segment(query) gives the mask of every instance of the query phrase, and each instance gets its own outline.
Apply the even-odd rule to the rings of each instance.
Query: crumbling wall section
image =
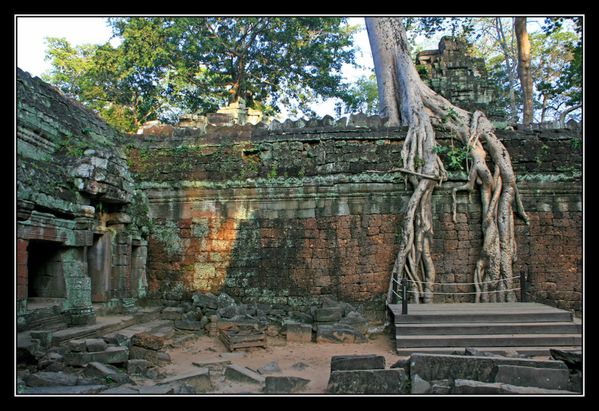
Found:
[[[167,299],[178,298],[194,290],[225,291],[247,302],[266,302],[305,307],[328,295],[363,307],[364,311],[380,314],[398,244],[402,214],[410,194],[398,169],[401,165],[400,153],[406,128],[385,128],[379,118],[355,115],[336,123],[330,119],[263,126],[205,127],[197,129],[155,125],[136,138],[128,153],[131,167],[149,201],[149,212],[153,225],[148,246],[148,280],[150,293]],[[579,311],[581,307],[582,259],[581,136],[570,130],[500,131],[499,135],[512,155],[524,204],[532,225],[516,224],[519,259],[513,272],[528,275],[529,299]],[[436,302],[473,302],[473,270],[481,246],[480,207],[477,195],[458,194],[456,223],[452,219],[451,189],[464,181],[466,173],[458,170],[433,195],[434,229],[433,257],[437,265]],[[439,132],[439,142],[447,146],[454,144],[450,135]],[[548,260],[545,251],[550,249],[556,257]]]

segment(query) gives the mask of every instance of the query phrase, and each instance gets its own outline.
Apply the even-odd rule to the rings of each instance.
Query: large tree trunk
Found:
[[[514,20],[514,29],[516,36],[518,48],[518,70],[523,96],[523,125],[528,126],[533,122],[533,87],[532,76],[530,67],[531,63],[530,48],[530,43],[526,27],[526,17],[516,17]]]
[[[442,163],[434,149],[437,145],[433,126],[442,124],[458,136],[464,145],[470,148],[473,164],[468,183],[453,189],[453,195],[462,190],[472,191],[476,182],[481,186],[483,245],[474,275],[475,301],[511,301],[516,298],[511,286],[512,276],[512,264],[515,258],[514,223],[512,208],[514,201],[522,216],[526,218],[519,200],[509,154],[495,135],[492,125],[481,112],[469,113],[455,106],[434,92],[422,82],[411,59],[404,27],[400,18],[366,18],[366,25],[373,53],[378,85],[380,91],[381,113],[400,113],[401,119],[390,118],[389,123],[409,125],[409,129],[402,150],[402,170],[414,191],[406,207],[398,252],[390,280],[387,302],[394,302],[396,285],[402,277],[408,279],[412,302],[432,302],[434,294],[435,270],[431,255],[433,234],[431,201],[434,188],[448,177]],[[483,147],[484,142],[495,165],[492,172],[486,162],[487,153]]]

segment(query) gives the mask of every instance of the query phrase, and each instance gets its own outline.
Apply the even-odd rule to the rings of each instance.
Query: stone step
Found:
[[[504,323],[528,322],[532,323],[545,322],[564,322],[573,321],[571,312],[536,303],[460,303],[458,304],[408,304],[408,314],[403,315],[401,305],[392,304],[388,306],[394,317],[394,324],[410,323],[422,324],[427,323],[484,323],[488,324],[497,322]]]
[[[510,355],[514,353],[530,356],[543,356],[550,357],[550,347],[535,346],[521,347],[495,347],[487,346],[483,347],[479,346],[468,347],[470,348],[474,348],[482,352],[503,355]],[[397,348],[396,351],[397,355],[402,356],[409,356],[415,353],[448,354],[459,353],[463,354],[463,347],[405,347],[403,348]],[[559,349],[565,351],[581,351],[581,346],[577,345],[572,346],[560,346]]]
[[[396,335],[401,336],[431,335],[482,334],[580,334],[582,331],[582,326],[573,322],[546,322],[524,323],[492,323],[488,324],[474,323],[450,323],[428,323],[424,324],[402,323],[395,323]]]
[[[494,347],[501,346],[505,347],[526,346],[543,346],[550,347],[582,345],[582,336],[579,334],[496,334],[490,335],[474,334],[472,335],[464,335],[400,336],[396,336],[396,348],[441,347],[481,347],[490,346]]]

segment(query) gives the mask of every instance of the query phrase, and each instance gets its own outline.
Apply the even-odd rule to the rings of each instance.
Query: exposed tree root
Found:
[[[431,254],[433,234],[431,201],[434,188],[448,177],[442,163],[434,149],[437,144],[433,127],[442,125],[458,138],[464,146],[469,147],[472,163],[468,182],[452,189],[454,222],[456,211],[455,205],[457,193],[461,191],[473,192],[478,185],[481,195],[483,243],[474,274],[475,302],[502,302],[515,300],[515,294],[512,290],[513,264],[516,259],[516,245],[514,237],[514,205],[516,213],[528,223],[518,192],[509,154],[494,133],[494,128],[482,112],[469,113],[455,106],[434,92],[421,81],[408,52],[407,38],[400,18],[367,18],[367,26],[373,52],[378,81],[380,74],[385,82],[379,82],[380,99],[381,113],[389,117],[388,125],[407,124],[409,128],[402,150],[402,170],[413,191],[405,210],[398,254],[395,261],[390,281],[387,301],[392,302],[394,298],[395,283],[404,277],[410,279],[411,302],[432,302],[436,274]],[[493,172],[487,162],[487,152],[493,163]],[[383,62],[388,66],[381,67],[379,62]],[[388,76],[393,72],[393,80]]]

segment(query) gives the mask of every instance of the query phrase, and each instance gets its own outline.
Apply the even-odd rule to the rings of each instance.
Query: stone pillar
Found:
[[[131,268],[131,293],[132,297],[142,298],[146,296],[147,292],[146,262],[147,260],[147,241],[136,239],[132,241]]]
[[[80,247],[73,247],[65,250],[61,255],[66,288],[66,298],[65,305],[70,318],[70,325],[83,325],[95,323],[95,313],[92,306],[91,295],[91,279],[87,274],[87,262],[85,258],[84,248]]]
[[[21,315],[26,313],[28,292],[28,251],[27,251],[29,240],[19,239],[17,241],[17,315]]]

